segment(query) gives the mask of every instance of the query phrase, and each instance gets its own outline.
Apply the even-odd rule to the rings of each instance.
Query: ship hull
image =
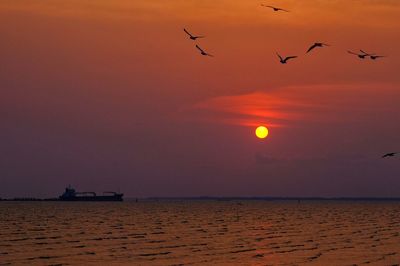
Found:
[[[122,195],[115,195],[113,196],[81,196],[64,198],[60,197],[60,198],[56,200],[61,201],[123,201]]]

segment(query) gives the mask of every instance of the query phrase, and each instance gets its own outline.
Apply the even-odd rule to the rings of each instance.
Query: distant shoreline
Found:
[[[253,200],[256,201],[315,201],[400,201],[400,197],[150,197],[142,199],[151,200],[194,200],[201,201],[205,200],[224,201],[238,201],[236,200],[249,201]]]
[[[298,201],[359,201],[400,201],[400,197],[149,197],[143,198],[127,197],[126,201],[130,202],[135,201],[147,202],[168,201],[220,201],[224,202],[229,201]],[[0,201],[7,202],[58,202],[57,198],[38,198],[24,197],[26,198],[18,197],[14,198],[0,198]],[[71,201],[74,202],[82,202],[80,201]]]

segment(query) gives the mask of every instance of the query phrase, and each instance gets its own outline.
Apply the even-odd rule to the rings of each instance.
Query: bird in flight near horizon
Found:
[[[284,58],[281,57],[283,56],[280,56],[276,51],[276,53],[280,60],[280,63],[285,64],[286,64],[288,60],[293,59],[298,57],[296,56],[288,56]]]
[[[362,54],[351,52],[353,51],[346,51],[351,54],[356,55],[361,59],[366,59],[364,58],[370,56],[370,54],[366,53],[362,50],[359,50],[363,53]]]
[[[203,38],[206,36],[195,36],[190,33],[184,28],[185,29],[183,29],[185,33],[189,35],[189,37],[191,40],[195,40],[199,38]]]
[[[330,45],[323,43],[319,42],[315,42],[307,51],[306,53],[308,53],[315,48],[319,47],[330,46]]]
[[[398,152],[391,152],[393,153],[388,153],[382,156],[382,158],[391,157],[395,156]]]
[[[201,55],[206,56],[208,56],[213,57],[213,55],[209,54],[206,52],[201,48],[197,45],[196,44],[196,48],[200,51]]]
[[[288,10],[277,7],[267,5],[261,4],[261,6],[270,8],[274,10],[275,11],[279,11],[290,12]]]

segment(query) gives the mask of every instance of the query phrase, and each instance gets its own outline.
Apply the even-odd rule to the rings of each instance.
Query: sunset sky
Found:
[[[27,196],[58,196],[69,183],[79,190],[119,190],[132,197],[163,196],[400,196],[400,156],[380,159],[386,152],[400,152],[400,1],[394,0],[284,0],[263,1],[241,0],[156,0],[150,1],[128,0],[0,0],[0,181],[0,197]],[[347,53],[360,50],[387,56],[376,60],[362,59]],[[269,128],[268,138],[261,140],[256,138],[254,131],[259,124]],[[300,56],[284,65],[280,64],[276,53]],[[309,46],[318,40],[332,45],[305,53]],[[276,12],[260,6],[261,2],[285,8],[291,12]],[[193,41],[183,32],[183,28],[206,38]],[[215,57],[202,57],[194,44],[199,45]]]

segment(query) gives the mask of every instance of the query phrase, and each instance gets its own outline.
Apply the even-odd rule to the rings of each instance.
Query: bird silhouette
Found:
[[[319,47],[330,46],[330,45],[323,43],[319,42],[315,42],[311,47],[310,46],[306,53],[308,53],[315,48]]]
[[[277,7],[267,5],[261,4],[261,6],[270,8],[274,10],[275,11],[279,11],[290,12],[288,10]]]
[[[280,63],[285,64],[286,64],[288,60],[293,59],[298,57],[296,56],[288,56],[284,58],[277,53],[276,53],[280,60]]]
[[[208,56],[213,57],[213,55],[209,54],[206,52],[201,48],[197,45],[196,44],[196,48],[200,51],[201,55],[206,56]]]
[[[398,152],[391,152],[393,153],[388,153],[382,156],[382,158],[391,157],[395,156]]]
[[[359,50],[363,53],[362,54],[351,52],[353,51],[346,51],[351,54],[356,55],[361,59],[365,59],[367,57],[371,55],[364,52],[365,51]]]
[[[183,29],[185,33],[189,35],[189,37],[191,40],[195,40],[199,38],[203,38],[206,36],[195,36],[190,33],[184,28],[185,29]]]
[[[361,50],[360,51],[370,57],[370,59],[375,60],[379,58],[385,57],[387,56],[373,54],[369,53],[364,52],[366,51]]]

